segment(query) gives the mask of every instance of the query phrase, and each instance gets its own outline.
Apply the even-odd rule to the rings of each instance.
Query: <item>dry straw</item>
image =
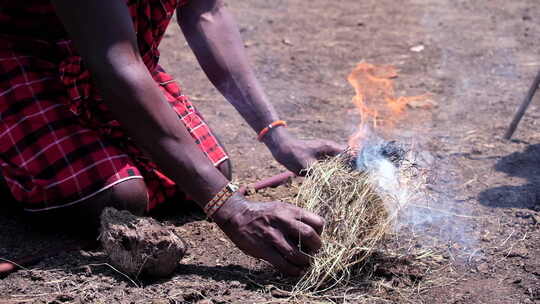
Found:
[[[391,228],[396,212],[388,211],[387,205],[396,205],[390,202],[391,196],[383,196],[376,188],[368,173],[353,169],[351,157],[347,152],[339,156],[318,162],[311,167],[299,190],[296,200],[296,204],[325,218],[326,224],[322,236],[323,245],[321,249],[313,258],[313,265],[300,280],[293,290],[293,294],[302,294],[316,292],[322,292],[347,284],[354,275],[360,272],[370,255]]]

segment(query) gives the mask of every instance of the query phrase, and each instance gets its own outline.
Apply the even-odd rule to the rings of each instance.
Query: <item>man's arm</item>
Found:
[[[176,182],[202,206],[207,202],[228,183],[227,179],[215,168],[198,147],[185,127],[160,91],[143,62],[137,47],[136,36],[128,9],[123,1],[98,0],[88,1],[52,0],[57,12],[98,85],[111,112],[137,144],[145,149],[165,173]]]
[[[271,123],[279,119],[275,110],[265,94],[252,69],[246,55],[238,28],[233,18],[221,0],[193,0],[178,10],[178,22],[189,44],[210,81],[237,110],[253,129],[258,132]]]
[[[202,206],[203,206],[229,182],[210,162],[203,154],[162,94],[143,63],[137,48],[136,37],[128,10],[123,1],[97,0],[88,1],[52,0],[60,17],[98,85],[113,115],[137,144],[145,149],[164,172],[176,182]],[[304,250],[311,252],[321,247],[319,235],[324,223],[323,219],[314,214],[291,205],[278,202],[268,203],[257,203],[249,202],[241,195],[236,192],[214,215],[214,220],[239,248],[252,255],[269,261],[283,272],[292,275],[298,275],[309,263],[309,257],[296,246],[301,239]]]
[[[215,86],[237,110],[248,123],[257,133],[274,121],[279,119],[276,111],[265,94],[250,65],[240,35],[237,25],[222,0],[192,0],[186,5],[178,9],[178,22],[189,44],[206,74],[210,80]],[[264,142],[278,161],[290,170],[299,173],[318,157],[340,153],[345,148],[333,142],[320,140],[308,141],[297,140],[284,128],[277,128],[262,138]]]

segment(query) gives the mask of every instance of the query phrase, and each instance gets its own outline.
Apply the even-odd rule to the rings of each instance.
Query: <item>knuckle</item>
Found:
[[[318,217],[319,224],[318,222],[317,224],[319,228],[323,228],[326,224],[326,220],[324,218],[320,217]]]
[[[316,236],[316,232],[310,227],[307,227],[302,229],[301,234],[306,238],[310,239]]]

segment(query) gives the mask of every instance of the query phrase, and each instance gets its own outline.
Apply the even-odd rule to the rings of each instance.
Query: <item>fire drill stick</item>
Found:
[[[504,137],[505,139],[509,140],[512,136],[531,102],[537,90],[540,85],[540,71],[539,71],[530,88],[524,101],[520,106],[511,123]]]
[[[287,171],[280,174],[267,178],[255,183],[248,185],[250,186],[244,187],[246,186],[239,188],[239,192],[243,194],[247,191],[248,187],[250,189],[259,190],[265,188],[272,187],[276,187],[286,182],[290,179],[295,176],[295,174],[289,171]]]

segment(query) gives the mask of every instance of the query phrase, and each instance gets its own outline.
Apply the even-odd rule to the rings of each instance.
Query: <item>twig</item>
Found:
[[[530,87],[526,97],[518,109],[504,137],[507,141],[511,138],[517,127],[522,118],[531,102],[537,90],[540,85],[540,70],[533,82],[532,86]]]
[[[515,231],[516,230],[512,230],[512,231],[506,239],[498,246],[497,247],[503,246],[513,235]]]
[[[81,242],[76,242],[70,243],[62,246],[50,248],[45,249],[24,257],[16,258],[15,259],[17,262],[10,261],[5,259],[0,259],[0,261],[5,261],[0,264],[0,276],[4,276],[19,269],[28,269],[21,266],[30,266],[38,263],[44,259],[53,256],[63,253],[84,249],[94,244],[94,241],[88,242]]]
[[[4,261],[14,265],[19,268],[21,269],[28,270],[28,269],[21,265],[11,260],[3,258],[0,258],[1,261]]]
[[[136,283],[131,277],[124,273],[120,271],[111,265],[107,263],[101,263],[97,264],[89,264],[84,266],[107,266],[116,272],[120,274],[129,280],[132,284],[138,288],[140,288],[139,284]]]

